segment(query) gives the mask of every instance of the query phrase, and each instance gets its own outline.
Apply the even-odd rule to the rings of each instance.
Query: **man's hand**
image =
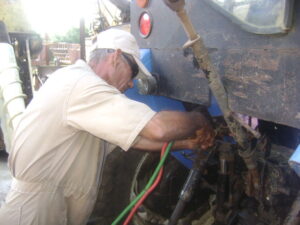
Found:
[[[196,131],[196,138],[194,139],[202,149],[206,149],[212,146],[214,142],[215,137],[215,133],[213,128],[209,125],[206,126]]]
[[[187,139],[177,140],[175,141],[173,146],[172,148],[173,150],[186,149],[194,149],[192,150],[201,149],[206,149],[212,146],[214,142],[215,134],[215,133],[211,125],[207,124],[202,128],[196,131],[194,136],[191,137]],[[159,142],[155,141],[139,136],[136,141],[136,142],[133,146],[133,148],[140,149],[140,150],[157,151],[161,150],[162,146],[163,146],[164,142]]]
[[[214,142],[215,137],[215,133],[211,125],[207,124],[202,128],[196,131],[194,136],[191,137],[186,139],[180,140],[175,141],[174,146],[173,144],[173,149],[194,149],[194,150],[198,149],[202,149],[204,150],[212,146]]]

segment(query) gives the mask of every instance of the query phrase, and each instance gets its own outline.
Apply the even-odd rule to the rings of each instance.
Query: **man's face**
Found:
[[[96,74],[103,79],[109,84],[113,86],[123,93],[128,89],[133,87],[133,79],[137,74],[139,70],[138,66],[132,56],[122,52],[121,50],[117,49],[117,50],[109,54],[105,60],[98,62],[91,61],[89,64]]]
[[[133,87],[133,77],[132,64],[135,63],[134,59],[129,55],[123,55],[126,53],[121,53],[117,55],[116,61],[114,74],[111,78],[111,84],[116,87],[119,91],[123,93],[124,92],[128,89]],[[130,57],[132,58],[127,58]]]

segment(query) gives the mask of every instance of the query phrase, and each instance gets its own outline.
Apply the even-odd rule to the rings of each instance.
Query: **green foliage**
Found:
[[[69,30],[63,35],[56,35],[50,39],[54,42],[58,42],[75,43],[80,43],[80,32],[79,28],[74,28],[74,27]],[[85,31],[85,37],[89,36],[88,35],[88,31],[86,29]]]
[[[20,0],[0,0],[0,20],[1,20],[5,23],[6,27],[9,32],[26,32],[30,31],[30,27],[22,7]]]

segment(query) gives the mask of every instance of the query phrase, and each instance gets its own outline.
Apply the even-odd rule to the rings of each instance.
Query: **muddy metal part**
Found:
[[[232,111],[264,120],[293,127],[300,128],[300,93],[297,88],[300,84],[300,77],[298,72],[300,68],[300,2],[296,0],[293,10],[293,19],[292,28],[286,34],[266,35],[258,35],[245,31],[239,26],[213,8],[205,1],[196,1],[186,1],[186,9],[197,31],[201,36],[214,66],[221,78],[228,96],[228,105]],[[188,102],[199,104],[209,105],[211,101],[207,80],[203,71],[196,68],[194,62],[194,56],[190,48],[183,51],[181,47],[186,41],[186,35],[174,12],[170,10],[162,1],[149,1],[149,6],[145,9],[139,8],[135,3],[131,7],[132,32],[137,38],[138,43],[141,48],[151,48],[153,63],[153,71],[160,75],[158,94]],[[151,33],[146,39],[139,34],[138,20],[141,14],[145,11],[149,13],[153,20],[153,25]]]
[[[233,113],[229,108],[227,94],[219,76],[216,71],[210,60],[207,49],[204,45],[200,35],[198,35],[189,18],[185,9],[184,8],[185,4],[185,0],[180,0],[174,1],[164,0],[170,8],[176,12],[189,38],[183,48],[192,47],[196,59],[200,67],[205,74],[210,88],[216,98],[219,105],[224,115],[224,118],[235,139],[240,146],[240,155],[245,158],[245,162],[249,170],[249,184],[254,187],[255,191],[259,189],[259,174],[256,167],[256,162],[253,153],[256,149],[251,149],[248,132],[236,118]],[[252,191],[247,193],[252,195]],[[253,130],[252,133],[256,133]],[[258,138],[260,136],[257,134]]]
[[[200,67],[204,72],[208,80],[210,88],[215,96],[220,107],[223,113],[228,126],[231,131],[235,136],[236,140],[243,149],[248,149],[248,135],[244,128],[241,125],[235,118],[232,111],[229,109],[228,104],[227,94],[219,76],[216,71],[210,60],[207,49],[204,45],[200,35],[198,35],[191,22],[184,7],[185,5],[185,0],[180,0],[174,1],[164,0],[170,8],[176,12],[189,38],[183,48],[192,47],[197,61]]]
[[[300,128],[300,110],[299,93],[300,78],[299,74],[300,68],[300,28],[300,2],[296,0],[293,12],[293,28],[285,34],[275,35],[257,35],[246,31],[203,1],[186,1],[186,10],[202,39],[206,47],[216,73],[220,75],[228,98],[227,103],[229,109],[235,112],[254,117],[259,118],[259,128],[268,129],[264,122],[272,123],[269,129],[277,130],[277,124]],[[149,1],[149,5],[145,8],[138,7],[135,3],[131,4],[131,30],[137,39],[140,48],[152,49],[153,71],[159,75],[158,89],[157,94],[177,99],[181,101],[209,106],[211,102],[208,81],[203,70],[199,70],[200,65],[196,62],[194,54],[190,47],[182,50],[181,46],[186,42],[186,35],[179,22],[176,13],[172,12],[162,1]],[[278,193],[275,189],[281,184],[286,188],[293,187],[287,182],[298,179],[294,177],[287,177],[282,183],[280,178],[275,178],[267,171],[271,168],[260,170],[261,182],[255,181],[258,172],[250,170],[248,176],[244,173],[237,179],[239,183],[233,185],[234,189],[231,194],[236,206],[240,205],[239,197],[244,196],[246,191],[251,196],[256,183],[262,183],[267,209],[261,209],[258,218],[271,217],[274,222],[265,224],[281,224],[268,208],[279,202],[278,206],[283,206],[283,204],[290,196],[285,194],[278,199]],[[144,11],[148,13],[152,19],[152,27],[151,34],[146,38],[140,35],[138,20]],[[252,163],[253,154],[261,152],[255,145],[243,156],[248,165]],[[279,208],[278,213],[289,210],[288,205]],[[280,156],[274,165],[287,161]],[[267,136],[278,139],[276,136],[267,132]],[[283,132],[278,132],[278,136],[282,137]],[[288,171],[288,165],[283,170]],[[248,219],[253,215],[243,217]],[[261,224],[249,222],[248,224]],[[294,198],[294,194],[290,197]]]
[[[247,181],[247,169],[236,151],[237,145],[222,141],[217,141],[215,154],[212,155],[211,160],[206,160],[205,155],[197,157],[200,163],[204,161],[206,165],[204,171],[200,171],[200,178],[190,202],[188,204],[180,203],[185,209],[177,223],[181,225],[194,224],[223,224],[260,225],[264,224],[281,225],[287,225],[283,222],[289,212],[290,221],[298,219],[299,206],[295,197],[296,197],[300,186],[300,181],[289,167],[286,161],[294,150],[273,145],[269,156],[266,159],[263,152],[257,150],[256,155],[261,165],[265,164],[265,168],[260,174],[262,178],[262,192],[259,201],[248,197],[244,194],[248,186]],[[180,194],[180,190],[184,183],[183,177],[187,176],[188,170],[183,174],[181,169],[175,166],[177,162],[181,166],[174,158],[170,157],[170,161],[165,166],[165,173],[160,185],[145,202],[137,215],[137,219],[133,224],[146,225],[160,225],[167,224],[171,214],[175,208],[177,198]],[[133,198],[142,189],[147,181],[147,177],[152,175],[153,166],[158,162],[149,159],[154,159],[154,155],[150,154],[151,157],[146,160],[140,165],[132,184],[133,190]],[[190,189],[190,185],[186,193],[182,198],[189,199]],[[190,178],[191,184],[195,183],[195,176]],[[290,207],[294,201],[294,207]],[[159,160],[157,155],[155,160]]]
[[[158,94],[198,104],[209,104],[209,91],[205,88],[209,85],[227,119],[228,124],[242,148],[240,152],[246,162],[249,169],[249,183],[254,183],[248,192],[259,187],[259,180],[257,176],[256,165],[253,155],[255,148],[249,144],[248,134],[236,119],[231,112],[232,111],[299,128],[300,124],[297,116],[299,109],[298,93],[296,87],[300,81],[296,68],[300,69],[296,60],[300,60],[299,54],[290,48],[299,49],[299,31],[293,30],[286,35],[260,36],[246,32],[213,9],[203,1],[187,1],[186,9],[201,36],[202,46],[199,42],[196,31],[190,35],[188,45],[194,44],[201,53],[193,52],[188,47],[182,52],[179,47],[187,41],[182,29],[178,24],[178,17],[159,1],[151,1],[149,7],[145,10],[139,9],[132,4],[132,20],[137,20],[142,11],[146,11],[153,17],[153,26],[151,35],[147,38],[140,38],[138,29],[133,26],[132,31],[138,39],[139,45],[144,48],[152,48],[154,71],[160,75]],[[175,9],[184,20],[189,21],[185,12],[181,10],[183,5],[180,1],[169,1],[171,5],[177,3]],[[195,30],[190,23],[185,30]],[[212,79],[204,79],[209,71]],[[215,76],[221,74],[222,82]],[[200,64],[194,62],[200,60]],[[162,25],[160,21],[165,21]],[[206,49],[201,48],[205,45]],[[196,39],[196,43],[192,42]]]

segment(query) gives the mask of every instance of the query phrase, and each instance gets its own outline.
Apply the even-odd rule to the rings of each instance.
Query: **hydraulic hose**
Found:
[[[119,215],[112,223],[111,225],[117,225],[122,219],[134,206],[143,196],[149,188],[150,188],[158,174],[161,167],[162,167],[173,144],[173,142],[170,142],[163,157],[160,161],[153,174],[148,182],[146,186],[136,198],[132,201],[131,202]]]

